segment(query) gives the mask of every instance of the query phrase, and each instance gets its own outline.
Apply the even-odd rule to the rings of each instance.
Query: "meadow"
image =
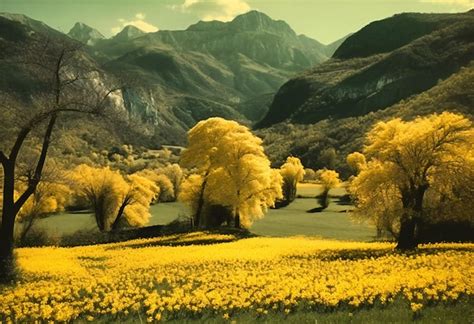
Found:
[[[474,244],[440,244],[422,245],[415,251],[403,253],[394,250],[395,242],[374,242],[374,229],[370,225],[353,223],[348,212],[352,206],[341,203],[340,199],[345,193],[344,188],[333,189],[330,207],[322,213],[309,213],[317,205],[315,197],[320,191],[319,185],[303,184],[298,187],[299,198],[285,208],[269,211],[265,218],[256,221],[251,230],[257,237],[242,239],[234,235],[215,232],[196,232],[107,244],[68,248],[50,247],[16,249],[20,280],[13,286],[0,286],[0,322],[86,322],[115,323],[159,322],[252,323],[256,321],[270,323],[374,323],[386,322],[401,323],[414,320],[426,323],[471,323],[474,318],[472,296],[474,292]],[[41,226],[62,226],[63,233],[71,233],[79,228],[95,230],[92,217],[87,213],[61,214],[42,220]],[[152,207],[152,224],[165,224],[187,211],[181,203],[162,203]]]
[[[321,191],[320,184],[302,183],[298,185],[298,198],[290,205],[280,209],[270,209],[265,217],[255,222],[250,230],[255,234],[265,236],[286,236],[303,235],[334,239],[365,241],[374,240],[375,230],[370,224],[362,224],[354,222],[347,211],[351,210],[353,206],[339,203],[339,198],[347,193],[343,187],[331,190],[332,197],[330,206],[322,212],[316,213],[308,213],[312,209],[319,206],[315,198]],[[91,213],[86,211],[72,213],[68,212],[53,215],[39,221],[38,226],[48,231],[51,235],[61,236],[71,234],[79,230],[97,231],[97,227]],[[166,225],[180,216],[190,213],[182,203],[177,202],[153,204],[150,210],[152,216],[148,225]]]
[[[283,322],[327,321],[348,322],[352,321],[377,322],[384,320],[420,319],[428,322],[439,321],[472,322],[472,295],[474,291],[474,244],[441,244],[421,246],[416,253],[402,254],[394,251],[393,243],[370,243],[315,239],[310,237],[270,238],[260,237],[237,240],[231,235],[196,232],[151,239],[144,239],[111,244],[71,248],[23,248],[16,250],[22,279],[14,286],[0,288],[0,319],[4,322],[61,322],[78,321],[120,322],[191,321],[226,322],[234,320],[238,322],[254,321]],[[221,243],[196,245],[192,243],[204,241]]]

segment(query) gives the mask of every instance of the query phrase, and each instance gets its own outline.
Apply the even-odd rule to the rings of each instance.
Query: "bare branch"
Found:
[[[2,165],[8,161],[8,157],[5,155],[3,151],[0,151],[0,162]]]

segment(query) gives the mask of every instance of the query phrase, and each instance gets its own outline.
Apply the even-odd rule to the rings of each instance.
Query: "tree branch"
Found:
[[[3,166],[8,160],[8,157],[5,155],[3,151],[0,151],[0,162]]]
[[[49,146],[53,129],[57,118],[56,114],[53,114],[49,122],[44,136],[42,148],[33,176],[29,179],[27,188],[14,204],[14,209],[17,213],[23,205],[28,199],[35,191],[37,186],[41,179],[41,175],[44,167]]]

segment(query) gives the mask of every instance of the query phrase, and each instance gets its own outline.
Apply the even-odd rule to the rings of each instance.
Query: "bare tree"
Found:
[[[105,86],[98,71],[76,43],[66,40],[54,40],[36,39],[22,46],[21,50],[17,50],[16,64],[21,64],[35,82],[35,90],[27,100],[21,100],[2,93],[1,99],[3,125],[2,135],[9,140],[9,144],[2,143],[0,150],[0,160],[3,170],[3,196],[2,217],[0,231],[0,278],[8,281],[13,273],[13,236],[16,217],[20,209],[35,191],[42,178],[42,174],[50,146],[52,134],[58,119],[64,115],[83,114],[94,116],[104,116],[113,106],[112,94],[120,88]],[[26,189],[15,197],[15,185],[18,178],[18,161],[22,149],[34,134],[39,138],[39,153],[32,171],[28,172]]]

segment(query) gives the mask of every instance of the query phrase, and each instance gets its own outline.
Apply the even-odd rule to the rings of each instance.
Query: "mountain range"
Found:
[[[474,53],[474,11],[457,14],[400,14],[375,22],[329,45],[324,45],[313,39],[296,33],[286,22],[273,19],[259,11],[250,11],[229,22],[201,21],[183,30],[146,33],[133,26],[127,26],[115,36],[106,39],[97,29],[77,22],[68,34],[64,34],[40,22],[23,15],[0,13],[0,43],[27,41],[35,32],[57,41],[79,42],[83,44],[83,59],[100,71],[104,82],[120,79],[126,84],[121,93],[120,109],[127,111],[130,117],[141,122],[134,131],[144,133],[158,143],[184,145],[186,131],[198,121],[213,116],[219,116],[257,127],[275,161],[279,162],[283,155],[292,154],[306,157],[305,164],[316,167],[315,156],[332,147],[343,152],[361,147],[363,131],[353,131],[350,144],[342,143],[349,138],[339,135],[349,129],[366,129],[377,120],[390,116],[413,116],[415,112],[396,106],[408,100],[413,100],[450,80],[469,79]],[[0,61],[0,71],[4,77],[0,82],[0,90],[26,94],[34,88],[27,72]],[[461,94],[449,100],[453,109],[461,108],[466,114],[472,114],[471,97],[467,89]],[[321,130],[317,137],[304,135],[313,133],[314,126]],[[437,105],[434,109],[424,108],[422,114],[441,109]],[[320,141],[316,148],[308,140]],[[422,109],[412,104],[410,110]],[[298,138],[291,139],[291,133],[298,134]],[[287,136],[290,147],[283,143]]]

